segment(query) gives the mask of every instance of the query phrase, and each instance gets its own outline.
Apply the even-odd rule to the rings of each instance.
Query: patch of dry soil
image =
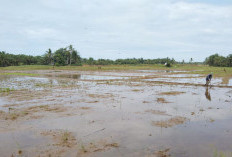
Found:
[[[174,117],[170,119],[163,121],[152,121],[152,125],[155,126],[167,128],[170,127],[177,125],[182,124],[186,121],[187,121],[187,118],[185,117],[177,116],[175,117]]]
[[[158,94],[161,95],[172,95],[176,96],[177,95],[184,94],[186,92],[175,91],[172,91],[168,92],[162,92]]]

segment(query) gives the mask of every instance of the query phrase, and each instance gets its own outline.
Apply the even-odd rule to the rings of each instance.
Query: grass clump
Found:
[[[0,86],[0,93],[9,93],[10,91],[14,91],[14,89],[6,88],[1,88]]]
[[[25,111],[14,111],[12,112],[6,113],[5,116],[5,120],[15,120],[19,118],[19,117],[23,117],[29,114],[29,112]]]
[[[62,141],[65,143],[69,140],[70,134],[68,131],[65,131],[62,135]]]
[[[11,113],[6,117],[6,121],[8,119],[12,120],[16,120],[19,116],[19,114],[15,112]]]
[[[81,150],[83,153],[87,153],[88,151],[87,150],[83,144],[81,144]]]

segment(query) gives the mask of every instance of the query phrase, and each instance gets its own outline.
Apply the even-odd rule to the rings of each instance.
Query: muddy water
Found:
[[[189,157],[201,156],[210,157],[220,153],[224,155],[229,155],[232,151],[232,125],[229,124],[232,119],[232,88],[204,87],[192,86],[157,84],[153,84],[139,79],[134,81],[124,75],[120,77],[120,72],[109,72],[77,75],[70,71],[70,75],[65,75],[61,72],[56,72],[56,76],[50,76],[42,75],[38,77],[15,76],[13,77],[0,77],[2,87],[15,89],[14,91],[1,93],[0,100],[0,137],[1,141],[7,141],[0,143],[0,151],[2,156],[47,156],[51,155],[56,156],[156,156],[176,156],[180,157],[191,156]],[[149,76],[149,72],[143,70],[141,73],[135,72],[128,73],[127,76],[131,76],[140,78],[145,73]],[[182,77],[191,77],[187,74]],[[166,74],[161,77],[166,78]],[[193,78],[183,78],[191,80]],[[204,83],[204,77],[201,82]],[[150,75],[154,75],[153,71]]]
[[[140,72],[144,72],[155,73],[159,72],[170,73],[184,73],[189,71],[175,70],[137,70]]]
[[[172,75],[164,75],[167,77],[174,77],[175,79],[175,77],[179,78],[190,77],[194,78],[195,77],[200,77],[203,75],[195,74],[175,74],[175,73]]]
[[[161,81],[166,82],[181,83],[187,83],[200,84],[204,84],[206,83],[205,78],[191,78],[179,77],[173,78],[174,77],[170,78],[159,78],[145,79],[143,80],[152,81]],[[215,78],[210,82],[214,85],[221,85],[222,80],[219,78]]]
[[[231,86],[232,86],[232,79],[230,79],[228,85]]]

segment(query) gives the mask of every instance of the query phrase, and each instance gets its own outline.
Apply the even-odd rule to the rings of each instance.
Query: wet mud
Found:
[[[31,73],[36,75],[27,76],[17,75],[0,75],[0,140],[5,142],[0,142],[0,148],[1,156],[73,156],[92,156],[96,157],[109,156],[147,156],[164,157],[175,156],[182,157],[191,156],[189,157],[202,156],[209,157],[219,155],[229,156],[232,151],[232,127],[231,123],[232,117],[232,90],[230,78],[214,78],[209,87],[205,87],[205,77],[200,74],[190,74],[186,71],[139,70],[129,71],[71,71],[39,70],[37,71],[28,71],[23,73]]]

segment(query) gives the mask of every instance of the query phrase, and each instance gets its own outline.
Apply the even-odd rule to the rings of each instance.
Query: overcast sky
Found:
[[[180,61],[184,60],[189,61],[191,57],[195,61],[202,61],[210,55],[217,53],[226,56],[232,53],[232,0],[0,0],[0,51],[17,54],[43,55],[49,47],[53,51],[71,44],[80,52],[81,57],[104,58],[114,59],[121,58],[159,58],[170,57]]]

